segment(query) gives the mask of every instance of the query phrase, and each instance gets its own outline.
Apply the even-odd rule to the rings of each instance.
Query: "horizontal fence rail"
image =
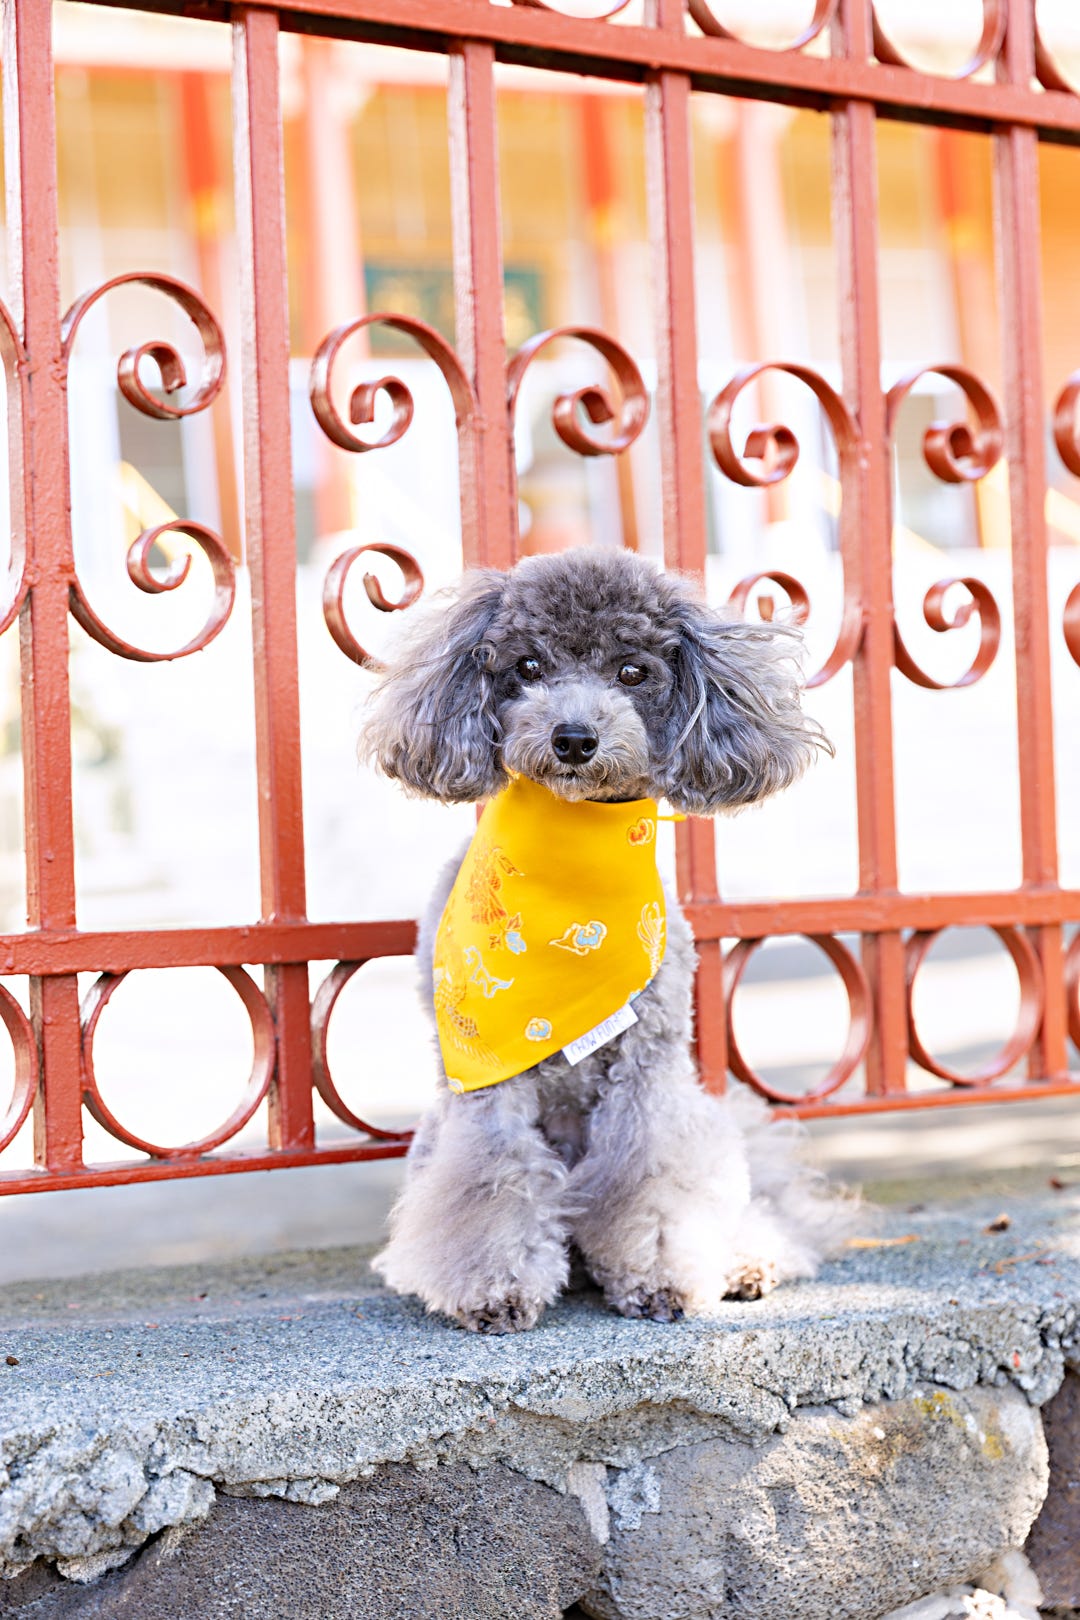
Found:
[[[380,325],[408,339],[438,368],[455,410],[465,561],[509,567],[518,548],[513,432],[518,394],[533,358],[558,337],[591,352],[597,382],[555,401],[554,431],[579,456],[618,455],[638,439],[651,405],[639,367],[617,335],[578,325],[540,333],[511,355],[504,340],[494,73],[499,61],[643,85],[664,545],[668,565],[703,576],[706,554],[706,456],[735,484],[764,487],[788,476],[799,449],[785,424],[761,424],[740,447],[731,420],[739,397],[765,372],[787,375],[815,398],[836,452],[844,593],[839,632],[811,687],[850,667],[854,690],[859,886],[851,898],[734,903],[721,897],[711,824],[690,821],[676,831],[680,894],[699,943],[697,1042],[704,1083],[720,1090],[730,1073],[787,1112],[809,1115],[1072,1094],[1069,1048],[1080,1044],[1080,934],[1067,949],[1067,925],[1080,919],[1080,892],[1058,885],[1050,658],[1057,638],[1080,667],[1080,581],[1055,622],[1047,598],[1046,443],[1080,477],[1080,372],[1060,377],[1052,422],[1043,419],[1037,143],[1080,143],[1080,97],[1038,31],[1034,0],[983,0],[983,29],[972,59],[954,78],[917,71],[889,38],[870,0],[818,0],[804,33],[786,49],[757,49],[732,36],[704,0],[650,0],[639,23],[615,0],[589,20],[562,14],[554,0],[294,0],[288,5],[124,1],[125,7],[217,19],[232,26],[235,190],[242,296],[242,349],[227,356],[218,316],[195,287],[136,267],[84,292],[64,314],[60,299],[51,0],[4,0],[3,79],[11,305],[0,307],[0,340],[7,382],[14,561],[0,631],[20,626],[28,932],[0,937],[0,972],[29,980],[29,1012],[0,988],[0,1012],[15,1054],[15,1093],[0,1127],[0,1153],[33,1114],[35,1169],[0,1171],[0,1193],[383,1157],[404,1152],[408,1136],[370,1126],[342,1101],[327,1060],[327,1032],[339,994],[362,964],[413,948],[411,920],[309,922],[305,887],[279,33],[291,31],[434,52],[447,59],[457,348],[425,322],[393,310],[343,317],[317,348],[310,375],[310,409],[329,441],[355,454],[376,452],[408,433],[413,403],[406,383],[392,374],[354,391],[346,421],[332,394],[335,362],[346,339]],[[172,302],[193,325],[202,351],[202,374],[190,380],[174,347],[151,336],[117,358],[117,385],[131,406],[153,419],[203,412],[220,393],[227,363],[242,368],[245,555],[252,600],[261,918],[231,927],[95,932],[78,929],[72,801],[69,617],[114,657],[137,661],[198,657],[237,611],[236,561],[216,532],[182,518],[142,533],[126,554],[131,584],[149,595],[183,589],[188,563],[153,563],[154,544],[169,531],[208,558],[215,583],[207,621],[185,644],[160,653],[130,643],[100,616],[75,566],[71,531],[67,373],[81,322],[97,301],[133,282]],[[925,596],[925,622],[940,633],[977,622],[980,642],[969,668],[948,684],[923,667],[907,646],[893,600],[891,463],[897,411],[920,377],[933,374],[961,389],[970,419],[933,425],[925,438],[926,465],[946,483],[977,482],[1002,458],[1008,463],[1023,880],[1017,891],[907,894],[898,889],[892,698],[894,673],[931,692],[979,681],[999,655],[1003,614],[987,585],[973,578],[940,581]],[[832,121],[835,244],[840,275],[841,387],[783,357],[739,371],[701,408],[689,103],[691,91],[821,109]],[[937,354],[889,386],[882,385],[875,140],[881,117],[980,131],[991,136],[1005,385],[1000,403],[973,371]],[[145,1140],[109,1111],[94,1076],[94,1034],[113,993],[130,971],[200,965],[218,968],[251,1021],[253,1068],[233,1114],[201,1139],[179,1146]],[[847,1042],[827,1077],[794,1100],[757,1076],[740,1051],[729,1011],[743,973],[761,941],[794,934],[812,940],[841,979],[850,1008]],[[954,924],[991,927],[1016,968],[1019,1022],[1000,1053],[973,1076],[954,1072],[923,1045],[912,1008],[917,975],[937,935]],[[408,550],[376,543],[344,550],[326,574],[325,626],[346,659],[368,659],[344,608],[349,570],[380,551],[401,567],[404,594],[391,602],[371,577],[364,584],[377,609],[405,612],[424,590],[423,572]],[[805,622],[810,598],[791,574],[761,572],[741,581],[731,600],[747,612],[779,590]],[[141,1159],[89,1165],[83,1155],[83,1110]],[[233,1140],[265,1101],[268,1139],[252,1149]],[[377,393],[389,401],[393,419],[378,439],[371,427]],[[337,1135],[316,1139],[315,1097],[332,1112]],[[909,1091],[909,1063],[944,1083]],[[337,963],[312,995],[308,963]],[[836,1095],[863,1064],[865,1093]],[[77,974],[96,975],[80,1005]],[[1002,1080],[1024,1062],[1027,1080]]]

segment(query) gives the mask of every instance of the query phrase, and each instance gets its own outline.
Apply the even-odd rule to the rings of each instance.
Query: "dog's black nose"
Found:
[[[552,733],[551,740],[554,753],[561,762],[577,765],[585,763],[593,757],[600,743],[597,734],[591,727],[578,723],[564,723],[555,727]]]

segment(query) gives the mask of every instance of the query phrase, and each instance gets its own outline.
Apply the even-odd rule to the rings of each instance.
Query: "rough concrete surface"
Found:
[[[1042,1511],[1034,1527],[1026,1549],[1048,1605],[1056,1605],[1066,1609],[1080,1606],[1080,1375],[1069,1370],[1059,1391],[1044,1408],[1042,1414],[1049,1451],[1051,1488]]]
[[[906,1399],[867,1408],[855,1419],[817,1408],[795,1414],[786,1432],[757,1447],[724,1439],[678,1448],[638,1466],[632,1490],[622,1475],[600,1587],[582,1601],[587,1612],[603,1620],[865,1620],[933,1591],[979,1577],[1002,1549],[1022,1544],[1043,1499],[1046,1483],[1046,1450],[1037,1413],[1017,1390],[977,1388],[961,1393],[926,1387]]]
[[[576,1501],[497,1465],[476,1473],[461,1465],[426,1471],[388,1464],[370,1480],[349,1485],[322,1507],[221,1498],[207,1520],[187,1533],[162,1536],[124,1565],[87,1587],[75,1585],[40,1565],[0,1589],[0,1620],[218,1620],[484,1620],[561,1620],[569,1603],[596,1581],[601,1552]]]
[[[619,1320],[592,1295],[566,1299],[531,1333],[494,1341],[468,1335],[379,1290],[355,1250],[0,1289],[0,1559],[8,1576],[48,1559],[72,1580],[92,1580],[154,1536],[221,1512],[222,1495],[272,1496],[310,1506],[313,1523],[342,1485],[372,1477],[384,1463],[503,1465],[526,1479],[575,1493],[598,1537],[641,1461],[722,1438],[766,1446],[805,1408],[829,1407],[853,1419],[867,1402],[916,1400],[915,1391],[1014,1386],[1036,1405],[1055,1394],[1067,1359],[1076,1360],[1080,1270],[1080,1188],[1012,1198],[1008,1229],[986,1232],[1001,1200],[962,1200],[934,1210],[889,1210],[871,1248],[850,1249],[814,1283],[784,1288],[759,1303],[732,1303],[718,1320],[666,1325]]]

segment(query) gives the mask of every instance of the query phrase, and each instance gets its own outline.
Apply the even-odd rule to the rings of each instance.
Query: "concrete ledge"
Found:
[[[1035,1516],[1046,1480],[1040,1426],[1016,1414],[1050,1400],[1068,1363],[1080,1363],[1080,1190],[1014,1196],[1007,1231],[985,1232],[1001,1203],[970,1198],[923,1211],[892,1210],[877,1236],[905,1241],[849,1251],[814,1284],[786,1288],[758,1304],[732,1304],[720,1320],[667,1326],[618,1320],[589,1295],[563,1301],[534,1332],[510,1339],[474,1339],[376,1288],[359,1251],[339,1250],[224,1266],[129,1274],[0,1290],[0,1611],[0,1616],[172,1614],[143,1590],[141,1610],[120,1608],[118,1584],[153,1557],[158,1568],[196,1546],[189,1527],[232,1523],[240,1511],[223,1497],[274,1498],[305,1506],[304,1522],[330,1524],[321,1503],[363,1518],[362,1489],[382,1491],[388,1465],[435,1471],[427,1521],[435,1547],[437,1522],[485,1476],[460,1471],[492,1468],[488,1504],[528,1481],[545,1489],[515,1516],[522,1537],[562,1547],[557,1568],[516,1608],[490,1611],[545,1617],[582,1598],[592,1613],[669,1620],[629,1593],[645,1587],[629,1570],[648,1544],[651,1564],[695,1562],[686,1538],[718,1536],[716,1552],[754,1545],[754,1530],[734,1531],[717,1508],[708,1526],[673,1521],[666,1552],[656,1550],[659,1522],[684,1489],[665,1491],[664,1477],[729,1477],[731,1459],[759,1454],[758,1483],[768,1501],[802,1501],[799,1466],[781,1483],[759,1472],[795,1419],[817,1475],[834,1467],[829,1513],[867,1489],[853,1462],[882,1452],[876,1433],[906,1436],[878,1459],[889,1492],[905,1477],[954,1515],[965,1492],[981,1520],[979,1551],[1001,1552]],[[734,1590],[721,1570],[699,1615],[754,1616],[777,1596]],[[188,1592],[178,1616],[280,1614],[282,1595],[261,1597],[248,1581],[243,1608],[196,1608]],[[811,1556],[796,1513],[769,1558],[782,1575],[784,1557]],[[910,1573],[878,1585],[878,1614],[921,1595]],[[310,1611],[388,1617],[400,1612],[353,1586],[348,1607]],[[952,1538],[959,1551],[933,1564],[935,1583],[974,1578]],[[413,1531],[402,1545],[398,1569],[425,1553]],[[869,1614],[832,1594],[830,1616]],[[995,1391],[958,1404],[951,1396],[979,1385]],[[946,1503],[945,1463],[963,1489]],[[330,1539],[348,1556],[348,1534],[339,1526]],[[151,1540],[153,1551],[107,1575]],[[474,1593],[461,1613],[487,1614]],[[439,1598],[430,1613],[458,1612]],[[244,1512],[279,1512],[253,1501]],[[115,1595],[100,1609],[104,1581]]]

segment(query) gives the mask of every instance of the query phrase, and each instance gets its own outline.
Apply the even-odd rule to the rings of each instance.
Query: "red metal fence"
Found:
[[[816,0],[812,23],[788,51],[754,49],[729,35],[703,0],[672,0],[648,0],[644,23],[568,17],[543,0],[294,0],[288,5],[153,0],[142,8],[232,22],[236,220],[242,254],[246,552],[253,607],[262,920],[226,928],[84,933],[77,928],[71,785],[69,615],[114,655],[135,660],[194,655],[218,633],[234,606],[235,565],[218,536],[197,524],[172,525],[212,561],[215,601],[202,633],[174,653],[149,653],[122,640],[91,608],[73,563],[68,456],[67,364],[80,318],[116,281],[88,292],[61,315],[50,0],[5,0],[3,53],[6,178],[14,296],[0,323],[8,386],[14,558],[11,598],[1,628],[20,622],[29,931],[0,938],[0,971],[29,977],[31,1016],[0,991],[0,1011],[16,1051],[15,1096],[0,1131],[2,1149],[33,1110],[36,1170],[0,1172],[0,1193],[375,1157],[403,1152],[404,1140],[369,1127],[341,1101],[326,1064],[326,1030],[338,994],[360,963],[411,949],[411,921],[309,923],[305,911],[278,32],[291,30],[439,53],[448,59],[457,349],[413,319],[377,314],[415,338],[444,374],[456,408],[466,560],[507,566],[517,545],[512,422],[521,375],[548,333],[509,359],[503,336],[494,68],[499,60],[644,85],[665,552],[672,566],[702,572],[705,556],[705,482],[695,309],[689,105],[691,90],[819,108],[833,123],[834,224],[841,288],[842,394],[806,367],[777,364],[816,394],[834,437],[840,470],[845,601],[840,637],[815,682],[853,665],[860,891],[853,898],[731,905],[720,898],[711,825],[680,828],[679,884],[700,945],[699,1050],[707,1084],[721,1085],[728,1071],[759,1086],[733,1041],[725,1008],[753,949],[766,936],[803,934],[819,944],[842,977],[852,1010],[847,1049],[819,1088],[788,1106],[805,1115],[1071,1092],[1067,1042],[1080,1042],[1080,941],[1066,952],[1064,925],[1080,916],[1080,893],[1058,886],[1050,675],[1051,640],[1061,636],[1080,665],[1080,584],[1059,624],[1048,615],[1037,151],[1039,140],[1080,144],[1080,101],[1040,39],[1032,0],[986,0],[977,55],[957,79],[917,72],[886,37],[869,0]],[[893,671],[927,688],[939,686],[904,646],[893,612],[889,457],[892,423],[913,376],[882,389],[874,131],[880,117],[988,132],[992,142],[1005,378],[1003,410],[973,374],[928,354],[925,366],[960,385],[974,420],[931,428],[925,452],[933,472],[951,482],[981,477],[1005,449],[1010,477],[1023,884],[1015,892],[904,894],[897,887],[891,699]],[[100,1014],[126,972],[201,964],[219,968],[251,1016],[255,1064],[241,1105],[215,1133],[179,1148],[143,1141],[110,1113],[95,1082],[92,1046]],[[1019,1023],[1001,1055],[974,1077],[955,1074],[925,1051],[911,1015],[912,983],[937,932],[959,922],[994,928],[1015,964],[1021,991]],[[218,322],[197,293],[164,276],[131,273],[180,305],[198,329],[206,362],[196,391],[181,407],[170,400],[186,380],[176,350],[153,340],[121,356],[117,382],[131,405],[153,417],[201,411],[221,388],[225,352]],[[615,334],[567,328],[596,351],[598,386],[557,402],[559,436],[581,455],[616,452],[637,437],[649,406],[639,373]],[[760,366],[736,376],[707,408],[707,435],[719,469],[744,485],[784,478],[798,449],[786,427],[757,428],[741,454],[731,440],[731,408]],[[393,377],[356,392],[347,424],[329,397],[334,357],[357,321],[327,336],[312,368],[315,417],[334,443],[358,451],[378,386],[395,406],[387,443],[408,429],[409,391]],[[963,606],[949,615],[936,586],[924,603],[927,622],[939,630],[979,617],[980,650],[962,682],[976,681],[996,655],[1001,615],[985,584],[967,580]],[[1079,381],[1064,378],[1052,432],[1066,467],[1080,476]],[[82,1109],[145,1159],[111,1165],[84,1164]],[[360,655],[341,604],[353,550],[330,570],[324,602],[328,628],[347,655]],[[128,574],[144,592],[176,588],[186,570],[151,571],[152,530],[130,548]],[[225,1146],[268,1098],[269,1141],[253,1152]],[[312,1116],[316,1091],[351,1135],[320,1145]],[[906,1090],[908,1059],[951,1084],[928,1093]],[[804,591],[791,577],[763,575],[740,586],[740,601],[770,576],[804,612]],[[828,1100],[865,1058],[866,1095]],[[312,999],[308,962],[339,962]],[[410,558],[393,549],[413,599],[422,581]],[[993,1086],[1025,1059],[1030,1081]],[[80,1009],[77,974],[101,975]],[[265,994],[244,964],[265,966]],[[836,937],[859,934],[860,959]],[[827,54],[804,50],[822,36]]]

